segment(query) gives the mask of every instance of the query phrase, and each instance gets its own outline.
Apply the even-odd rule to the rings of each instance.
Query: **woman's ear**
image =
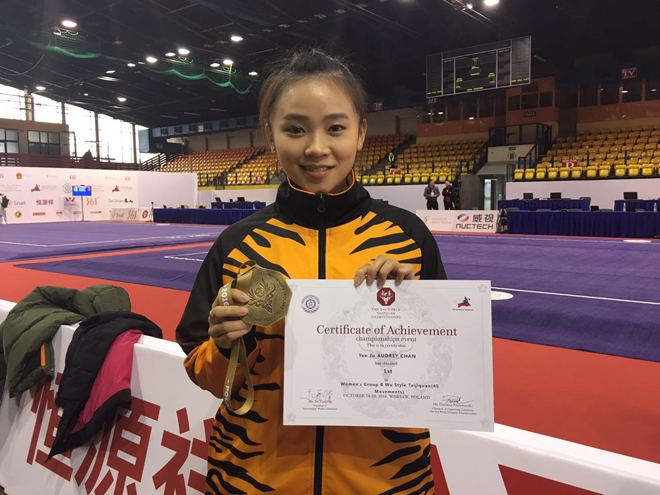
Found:
[[[274,140],[269,124],[265,124],[264,127],[264,133],[266,137],[266,141],[271,150],[271,151],[275,151],[275,145]]]
[[[364,118],[361,123],[358,135],[358,140],[357,147],[358,151],[362,150],[366,136],[367,128],[367,122],[366,118]]]

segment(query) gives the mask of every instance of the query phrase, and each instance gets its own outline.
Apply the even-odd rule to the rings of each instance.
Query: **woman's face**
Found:
[[[346,189],[347,185],[346,179],[354,165],[356,152],[362,148],[366,132],[366,120],[361,122],[351,99],[342,88],[323,78],[315,78],[301,81],[287,88],[275,103],[267,130],[268,141],[275,149],[280,164],[291,180],[303,189],[315,193],[337,193]]]

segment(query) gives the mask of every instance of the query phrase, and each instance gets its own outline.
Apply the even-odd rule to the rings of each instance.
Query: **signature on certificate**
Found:
[[[331,389],[324,390],[320,389],[316,390],[308,389],[308,393],[306,397],[302,397],[303,400],[307,400],[309,403],[326,404],[332,404],[332,395],[333,393]]]
[[[462,397],[457,395],[444,395],[442,400],[440,401],[445,404],[458,405],[463,405],[472,403],[474,401],[463,401]]]

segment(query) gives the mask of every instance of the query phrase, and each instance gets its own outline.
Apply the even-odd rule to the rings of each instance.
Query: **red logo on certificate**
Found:
[[[395,294],[393,290],[389,288],[381,288],[377,293],[377,299],[379,303],[383,306],[390,306],[395,300]]]

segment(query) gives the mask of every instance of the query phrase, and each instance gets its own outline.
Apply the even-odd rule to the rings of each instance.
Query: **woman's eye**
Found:
[[[338,124],[332,125],[329,129],[330,132],[338,132],[345,129],[346,127],[342,125]]]
[[[293,126],[286,129],[286,132],[292,134],[300,134],[304,132],[304,131],[305,130],[300,127],[296,126]]]

